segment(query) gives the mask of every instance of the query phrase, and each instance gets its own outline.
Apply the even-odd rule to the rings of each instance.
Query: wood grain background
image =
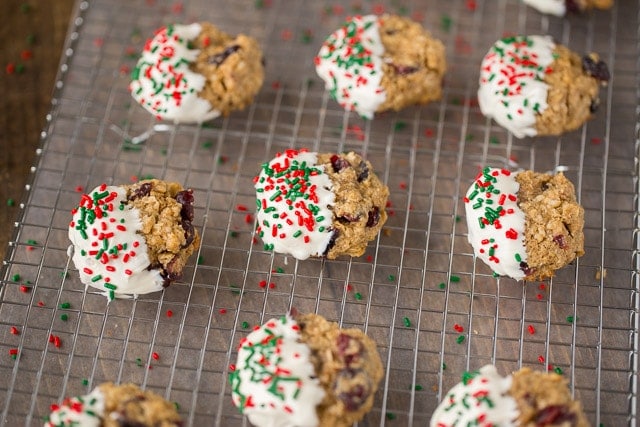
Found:
[[[45,124],[45,118],[51,107],[51,96],[68,27],[74,4],[74,0],[33,0],[29,1],[5,0],[2,4],[2,24],[0,28],[0,94],[0,159],[0,257],[4,259],[8,242],[13,235],[15,221],[19,212],[19,204],[24,195],[24,188],[29,176],[29,170],[35,160],[35,151],[39,143],[39,135]]]

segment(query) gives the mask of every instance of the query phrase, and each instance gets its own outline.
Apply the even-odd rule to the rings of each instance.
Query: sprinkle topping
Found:
[[[73,426],[92,427],[98,427],[102,425],[102,419],[105,409],[104,395],[99,388],[95,388],[89,395],[74,397],[65,399],[61,405],[52,405],[52,412],[49,417],[49,420],[45,423],[45,427],[69,427]]]
[[[554,60],[553,52],[555,45],[550,36],[515,36],[501,39],[493,45],[482,61],[479,85],[478,100],[482,113],[486,116],[494,118],[496,122],[510,131],[517,137],[534,136],[538,133],[535,127],[536,117],[544,112],[548,106],[547,101],[548,86],[544,81],[545,75],[554,71],[549,67]]]
[[[240,342],[237,362],[230,376],[233,402],[249,419],[256,426],[312,426],[319,425],[315,407],[322,401],[325,393],[315,375],[314,367],[310,361],[310,348],[300,341],[299,325],[290,317],[284,316],[278,319],[272,319],[256,329]]]
[[[296,259],[305,259],[311,256],[322,256],[332,237],[331,229],[333,214],[329,207],[333,204],[335,197],[332,191],[333,185],[323,166],[317,164],[317,154],[303,150],[287,150],[283,153],[278,153],[271,162],[263,164],[261,173],[254,178],[257,197],[257,233],[263,240],[265,249],[293,255]]]
[[[132,81],[129,86],[130,93],[136,101],[159,119],[172,120],[176,122],[199,123],[212,119],[220,115],[220,111],[212,110],[211,104],[205,99],[198,96],[204,87],[206,80],[204,76],[191,70],[189,65],[196,60],[200,51],[189,47],[189,41],[195,39],[200,33],[202,28],[200,24],[195,23],[190,25],[171,25],[158,29],[153,39],[147,41],[142,54],[132,74]]]
[[[332,98],[338,102],[345,110],[355,111],[363,117],[370,119],[379,105],[384,102],[386,95],[381,83],[383,73],[382,69],[384,49],[379,32],[380,23],[378,17],[374,15],[348,17],[346,24],[330,35],[323,44],[318,54],[315,58],[316,72],[325,82],[326,87]]]
[[[503,378],[497,372],[494,365],[486,365],[478,370],[464,373],[461,381],[448,392],[432,416],[430,426],[435,427],[466,426],[474,425],[483,426],[516,426],[516,421],[519,414],[516,400],[508,394],[512,381],[511,376]]]
[[[478,175],[467,192],[464,199],[468,230],[468,240],[474,249],[475,255],[484,261],[499,275],[506,275],[517,280],[522,280],[526,276],[521,266],[528,260],[524,244],[525,214],[519,207],[517,194],[519,186],[514,174],[504,169],[486,167]]]
[[[127,204],[126,192],[125,188],[103,184],[89,193],[82,195],[78,206],[72,210],[73,217],[69,225],[68,235],[75,248],[73,255],[74,264],[79,271],[81,280],[84,284],[100,289],[111,300],[118,296],[125,296],[129,294],[142,294],[161,290],[164,280],[157,269],[149,270],[150,260],[147,254],[147,247],[144,237],[139,233],[142,227],[139,211]]]

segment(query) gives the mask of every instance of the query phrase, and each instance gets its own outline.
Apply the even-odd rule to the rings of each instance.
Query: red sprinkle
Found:
[[[474,0],[467,0],[466,3],[466,8],[470,11],[475,11],[477,7],[476,1]]]
[[[232,365],[229,365],[229,370],[233,372],[236,370],[236,366],[234,364],[230,364]]]
[[[23,285],[20,286],[20,291],[24,293],[28,293],[29,292],[31,288],[27,286]]]
[[[18,349],[16,348],[11,348],[13,349],[9,349],[9,354],[13,356],[17,355],[18,353]]]
[[[152,354],[152,358],[155,360],[159,360],[160,357],[158,353],[157,352],[153,352]]]
[[[8,63],[5,68],[6,73],[9,74],[14,74],[16,69],[16,67],[14,63]]]
[[[11,334],[14,335],[19,335],[19,331],[15,326],[11,326],[10,331]]]
[[[528,331],[531,335],[535,334],[535,327],[533,325],[529,325],[528,327]]]
[[[458,332],[460,333],[464,331],[464,328],[460,325],[456,323],[455,325],[454,323],[454,329]]]
[[[33,54],[34,53],[30,50],[23,50],[20,55],[23,60],[28,60],[32,58]]]
[[[261,288],[265,288],[267,285],[267,281],[265,280],[263,280],[259,282],[259,285]]]
[[[220,310],[219,308],[219,313],[222,314],[226,314],[227,312],[227,310],[223,308],[221,308]]]
[[[171,310],[167,310],[166,315],[167,317],[171,318],[173,315],[173,311]]]
[[[37,305],[41,307],[44,307],[45,305],[45,303],[41,301],[38,301]]]
[[[269,283],[269,287],[270,289],[274,289],[276,287],[275,283],[271,282],[273,283]]]
[[[545,359],[544,356],[540,355],[539,357],[538,355],[538,361],[541,363],[545,363]]]

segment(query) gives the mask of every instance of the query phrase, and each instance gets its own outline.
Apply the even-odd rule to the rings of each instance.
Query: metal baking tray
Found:
[[[4,425],[40,425],[53,404],[70,395],[83,394],[103,381],[133,382],[176,402],[188,425],[248,425],[231,403],[228,373],[239,341],[253,326],[291,309],[317,312],[345,327],[363,328],[376,342],[386,370],[372,410],[360,425],[426,425],[434,408],[463,372],[493,362],[503,374],[524,366],[562,372],[594,426],[638,425],[638,312],[640,305],[638,273],[638,185],[639,1],[618,0],[613,9],[560,19],[543,15],[515,0],[465,0],[311,1],[255,0],[248,1],[98,0],[77,2],[59,69],[54,100],[0,279],[0,419]],[[82,192],[104,182],[118,184],[150,176],[178,181],[195,190],[197,224],[203,244],[186,269],[183,279],[162,292],[110,303],[82,285],[67,253],[69,213]],[[324,152],[354,150],[364,155],[391,189],[388,223],[363,257],[350,259],[298,261],[265,251],[254,238],[252,178],[277,151],[302,147]],[[468,243],[461,197],[481,165],[549,171],[561,169],[573,182],[585,211],[586,254],[548,282],[522,283],[494,277],[484,264],[475,261]],[[258,38],[266,56],[266,82],[252,106],[201,126],[161,124],[129,98],[129,74],[147,37],[163,24],[207,20],[232,33],[244,32]],[[578,130],[556,138],[516,139],[481,115],[476,100],[478,64],[490,45],[502,35],[511,34],[548,34],[578,52],[597,51],[610,66],[612,81],[601,93],[602,102],[595,118]],[[421,22],[446,44],[448,67],[442,101],[364,120],[341,109],[326,93],[311,60],[325,37],[341,24],[348,14],[399,13]],[[134,146],[130,137],[147,133],[148,140]]]

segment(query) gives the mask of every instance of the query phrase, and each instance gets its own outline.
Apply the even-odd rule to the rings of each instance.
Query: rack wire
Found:
[[[40,425],[52,404],[70,395],[84,394],[102,381],[133,382],[177,402],[188,425],[248,425],[232,405],[227,377],[239,341],[255,325],[295,307],[301,312],[317,312],[345,327],[361,327],[376,341],[386,370],[374,406],[361,425],[425,425],[446,390],[458,382],[462,372],[493,362],[503,374],[525,366],[562,373],[594,425],[638,425],[639,262],[638,185],[639,1],[617,1],[613,9],[560,19],[544,16],[514,0],[473,1],[407,0],[337,2],[268,0],[245,1],[99,0],[78,1],[65,46],[52,106],[13,237],[0,276],[0,418],[5,425]],[[82,285],[68,255],[67,224],[80,192],[104,182],[118,184],[150,176],[178,181],[195,190],[197,227],[202,237],[202,247],[187,267],[182,280],[162,292],[110,303]],[[364,155],[391,189],[389,220],[377,239],[360,258],[298,261],[265,251],[254,236],[252,176],[277,152],[295,146],[323,152],[354,150]],[[490,269],[474,258],[467,240],[461,197],[481,165],[552,171],[561,168],[574,183],[585,212],[585,255],[548,282],[522,283],[492,276]],[[127,90],[129,72],[145,40],[161,24],[207,20],[232,33],[243,32],[258,38],[266,56],[266,83],[249,109],[201,126],[161,126],[140,145],[130,144],[122,135],[139,135],[154,128],[154,119],[131,100]],[[516,139],[480,114],[476,99],[478,64],[489,46],[504,34],[549,34],[578,52],[597,51],[609,64],[612,76],[595,119],[576,131],[557,138]],[[446,44],[449,68],[441,102],[380,115],[370,122],[341,110],[328,96],[314,72],[312,59],[322,42],[350,14],[383,12],[405,14],[422,23]]]

